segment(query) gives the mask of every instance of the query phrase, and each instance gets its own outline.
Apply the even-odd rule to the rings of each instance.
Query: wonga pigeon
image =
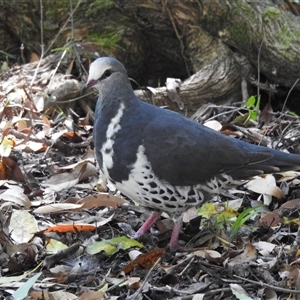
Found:
[[[161,211],[165,211],[177,217],[169,245],[172,249],[176,247],[182,221],[180,214],[189,207],[199,205],[231,184],[255,175],[290,170],[300,169],[300,155],[286,153],[265,147],[253,145],[224,135],[191,120],[177,113],[148,104],[139,100],[135,95],[132,88],[125,68],[117,59],[109,57],[97,58],[91,65],[87,82],[84,88],[94,86],[100,91],[95,113],[94,140],[96,155],[102,176],[113,184],[121,192],[129,198],[156,211],[136,233],[136,237],[141,236],[156,220],[159,216]]]

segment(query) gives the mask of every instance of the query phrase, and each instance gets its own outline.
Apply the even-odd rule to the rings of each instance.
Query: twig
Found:
[[[299,248],[300,242],[300,227],[298,224],[298,228],[296,237],[292,244],[291,249],[289,256],[289,261],[293,261],[297,255],[296,255]],[[300,215],[298,218],[299,221],[298,222],[300,221]]]
[[[178,275],[179,277],[183,276],[183,275],[186,271],[187,270],[189,269],[191,265],[194,260],[195,257],[193,255],[191,259],[186,266],[182,271],[182,273],[181,271]]]
[[[276,291],[284,293],[289,293],[300,294],[300,290],[295,290],[287,289],[283,288],[268,284],[259,281],[255,281],[245,278],[241,277],[237,275],[233,275],[233,277],[234,277],[247,282],[258,285],[262,287],[267,287]]]
[[[290,89],[284,102],[281,112],[282,113],[278,118],[279,125],[281,134],[282,137],[282,128],[280,120],[283,118],[281,117],[285,114],[283,112],[286,106],[286,104],[291,92],[294,88],[298,82],[299,80],[299,78],[298,78]],[[282,138],[283,137],[279,138],[282,139]]]
[[[70,20],[71,22],[71,38],[73,42],[74,40],[74,23],[73,14],[71,13]],[[73,11],[72,2],[72,0],[70,0],[70,11],[72,12]]]
[[[288,5],[293,13],[298,16],[299,16],[299,12],[297,10],[291,2],[290,0],[285,0],[285,1]]]
[[[25,134],[14,129],[10,129],[9,132],[9,133],[13,135],[19,139],[23,139],[25,141],[30,141],[38,143],[47,144],[45,145],[49,146],[53,143],[52,142],[43,138],[42,139],[34,137],[33,138],[30,134],[32,133],[26,134]]]
[[[260,83],[259,85],[260,81],[260,62],[261,50],[263,43],[263,41],[262,41],[259,48],[257,63],[258,64],[257,68],[258,76],[257,94],[257,99],[260,99]]]
[[[43,4],[42,0],[40,0],[40,9],[41,17],[40,21],[41,25],[40,24],[41,30],[41,55],[36,68],[30,84],[30,86],[31,88],[33,84],[37,75],[38,71],[44,55],[44,50],[43,33]]]
[[[299,80],[299,78],[298,78],[290,89],[284,102],[284,104],[281,111],[283,113],[284,110],[286,106],[286,104],[291,92],[294,88],[298,82]]]
[[[25,49],[23,42],[20,47],[21,55],[22,60],[25,65],[24,51],[24,47]]]
[[[107,289],[105,290],[105,294],[106,293],[113,290],[114,289],[119,286],[121,286],[119,285],[127,281],[129,279],[127,278],[122,278],[124,279],[119,279],[121,280],[117,282]],[[105,279],[109,279],[107,278],[105,277]]]
[[[156,266],[157,266],[161,259],[162,258],[158,258],[154,265],[152,267],[147,274],[143,282],[143,283],[139,288],[130,298],[132,300],[136,299],[137,297],[141,292],[144,287],[144,286],[148,281],[148,279],[150,275],[153,271]],[[129,299],[128,297],[127,299]]]
[[[48,86],[51,86],[52,82],[57,71],[64,57],[67,52],[67,50],[64,50],[63,54],[62,54],[60,59],[56,66],[55,70],[53,72]]]
[[[208,122],[208,121],[216,119],[218,117],[232,113],[239,111],[244,108],[242,107],[238,107],[240,108],[236,108],[226,111],[223,112],[215,115],[207,119],[206,122]],[[216,108],[219,106],[215,106]],[[222,107],[223,109],[223,106]],[[225,109],[225,106],[224,107]]]
[[[45,144],[47,146],[56,146],[55,148],[60,145],[64,145],[64,142],[59,140],[54,141],[48,140],[44,138],[37,138],[30,135],[31,133],[28,134],[28,135],[18,131],[14,129],[10,129],[9,132],[9,134],[11,134],[18,138],[18,139],[22,139],[24,140],[22,143],[29,141]],[[72,143],[68,144],[70,147],[79,149],[85,147],[86,147],[91,143],[92,137],[93,136],[90,136],[84,141],[80,143]]]
[[[63,31],[70,20],[75,12],[78,8],[82,1],[83,0],[79,0],[76,6],[72,12],[71,13],[69,17],[61,28],[58,33],[45,52],[45,54],[51,49],[53,45],[56,41],[62,31]]]
[[[183,58],[187,73],[190,78],[191,74],[189,70],[185,54],[184,52],[185,48],[184,44],[182,40],[182,35],[179,34],[175,21],[172,14],[167,6],[167,0],[163,0],[163,6],[164,8],[167,12],[172,25],[175,32],[176,36],[177,37],[180,44],[181,51],[182,57]]]
[[[294,121],[290,121],[290,123],[282,130],[281,122],[280,121],[280,116],[277,120],[279,121],[278,123],[280,130],[281,134],[280,132],[280,136],[274,148],[277,149],[279,147],[279,143],[283,140],[283,136],[284,137],[286,132],[288,132],[288,131],[292,125],[294,125],[295,122]]]

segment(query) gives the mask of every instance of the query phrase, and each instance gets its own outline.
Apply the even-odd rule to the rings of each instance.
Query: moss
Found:
[[[85,11],[85,16],[88,17],[93,15],[96,13],[104,12],[114,7],[115,6],[115,2],[112,0],[94,0],[93,2],[89,3]]]
[[[280,41],[281,46],[285,48],[285,51],[282,52],[284,56],[289,58],[289,60],[294,61],[296,61],[298,58],[298,54],[293,51],[288,51],[291,50],[290,47],[291,44],[296,44],[298,39],[299,39],[300,33],[299,31],[293,32],[285,27],[283,26],[280,30],[278,38],[279,43]]]
[[[94,7],[98,9],[108,9],[114,6],[114,2],[111,0],[95,0],[94,3]]]
[[[118,44],[121,39],[121,38],[117,32],[104,32],[106,33],[96,34],[91,34],[87,36],[87,39],[92,41],[98,44],[100,48],[109,50],[114,49],[119,47],[119,44]]]
[[[236,23],[235,21],[235,17],[239,18],[240,19],[242,15],[245,20],[251,20],[255,18],[255,14],[252,8],[248,5],[244,5],[240,2],[235,6],[231,5],[231,10],[230,14],[227,15],[228,17],[226,21],[226,27],[228,32],[231,37],[234,37],[234,41],[235,39],[239,45],[241,45],[245,44],[245,45],[249,44],[249,38],[251,35],[253,39],[254,38],[253,42],[255,42],[255,35],[251,34],[250,35],[251,28],[251,24],[248,23],[250,22],[241,22],[239,19]],[[239,23],[239,26],[235,25]]]
[[[272,21],[272,23],[275,19],[276,20],[280,17],[281,13],[282,12],[278,9],[274,7],[268,7],[267,11],[262,14],[262,18],[264,22]]]

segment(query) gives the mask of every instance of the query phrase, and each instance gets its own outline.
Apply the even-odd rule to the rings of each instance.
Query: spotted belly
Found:
[[[201,190],[196,188],[196,186],[173,186],[169,183],[158,178],[153,171],[150,163],[147,159],[144,146],[140,145],[138,149],[136,162],[131,167],[131,171],[128,179],[121,182],[115,182],[116,188],[129,198],[145,206],[155,209],[164,210],[173,213],[178,211],[183,211],[187,209],[187,206],[193,206],[198,205],[204,200],[204,195]]]
[[[220,193],[220,188],[227,185],[230,181],[230,176],[223,174],[207,182],[203,182],[196,185],[188,186],[174,186],[163,179],[157,177],[152,168],[151,164],[148,160],[145,154],[145,146],[139,145],[136,155],[136,161],[131,165],[127,166],[129,172],[128,179],[120,181],[114,180],[110,173],[113,168],[116,157],[113,149],[116,135],[121,128],[120,121],[124,112],[125,107],[122,103],[119,109],[109,125],[106,134],[106,139],[101,148],[102,161],[101,170],[102,176],[114,184],[118,190],[130,199],[140,204],[154,209],[163,210],[172,213],[177,213],[185,210],[191,206],[200,206],[204,201],[208,201],[212,195]]]

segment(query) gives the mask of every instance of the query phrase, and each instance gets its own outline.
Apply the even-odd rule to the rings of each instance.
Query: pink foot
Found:
[[[171,237],[169,244],[169,247],[171,251],[176,250],[183,250],[184,248],[178,245],[178,239],[180,231],[182,227],[182,217],[179,218],[179,219],[175,221]]]
[[[162,214],[159,212],[153,212],[150,216],[140,228],[135,234],[133,237],[134,238],[138,238],[147,232],[150,228],[156,221],[160,216]]]

